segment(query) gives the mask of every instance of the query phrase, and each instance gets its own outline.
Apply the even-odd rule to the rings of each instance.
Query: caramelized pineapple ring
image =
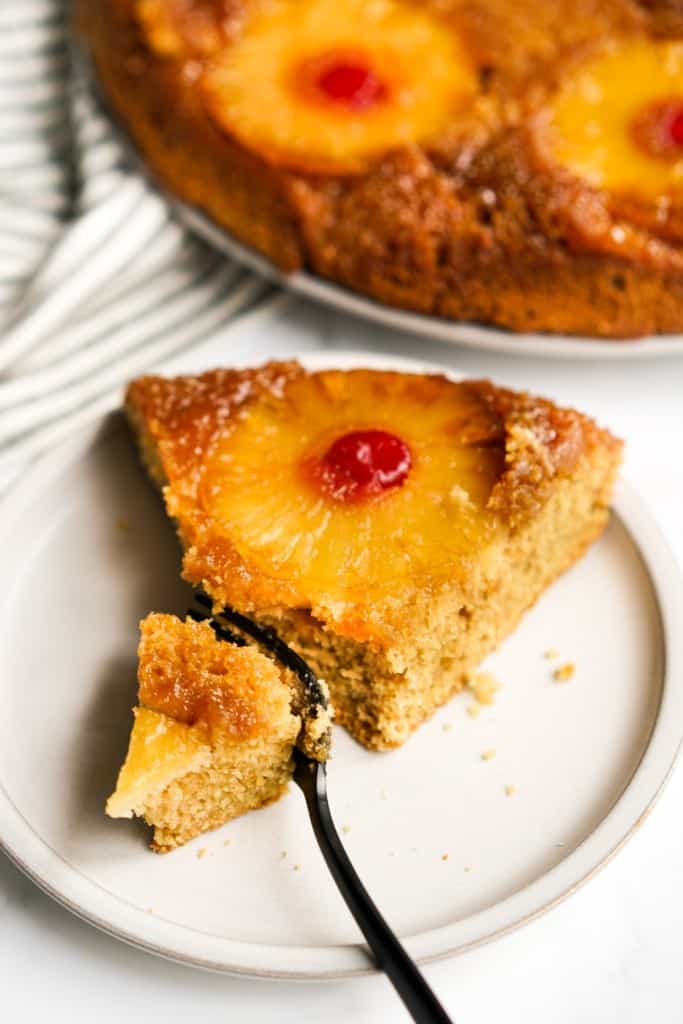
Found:
[[[209,111],[221,127],[257,153],[275,163],[311,170],[347,171],[361,168],[367,159],[390,148],[413,143],[440,132],[476,90],[476,75],[457,36],[434,16],[392,0],[273,0],[262,5],[248,20],[239,39],[212,62],[203,76],[203,91]]]
[[[495,533],[498,518],[485,507],[503,468],[503,446],[497,419],[464,387],[454,402],[453,385],[438,377],[423,377],[358,370],[348,373],[330,371],[296,379],[288,385],[284,396],[251,406],[214,452],[199,497],[204,510],[224,528],[242,558],[268,577],[290,582],[313,600],[329,593],[344,594],[375,592],[415,578],[444,579],[452,572],[453,561],[474,554]],[[338,501],[310,478],[311,464],[329,455],[331,445],[355,431],[381,431],[403,441],[410,449],[411,461],[398,486],[389,486],[366,500]]]
[[[621,41],[586,63],[571,75],[556,95],[544,118],[545,151],[556,161],[593,185],[617,193],[625,193],[648,199],[663,198],[680,187],[683,177],[683,147],[677,137],[676,102],[683,114],[683,43],[656,41],[640,38]]]

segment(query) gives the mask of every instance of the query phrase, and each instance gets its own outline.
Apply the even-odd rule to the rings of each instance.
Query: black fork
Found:
[[[333,821],[327,794],[326,763],[313,760],[296,747],[294,753],[295,769],[293,778],[303,793],[317,842],[335,883],[366,940],[378,966],[388,977],[413,1019],[420,1024],[453,1024],[416,965],[382,916],[357,874],[345,850]],[[248,635],[264,646],[285,666],[295,672],[307,687],[320,689],[320,685],[310,666],[269,627],[262,626],[230,608],[222,608],[219,617],[242,631],[238,634],[211,616],[212,601],[201,592],[196,597],[203,610],[190,609],[188,614],[196,620],[208,620],[219,638],[243,647],[247,642],[240,633]]]

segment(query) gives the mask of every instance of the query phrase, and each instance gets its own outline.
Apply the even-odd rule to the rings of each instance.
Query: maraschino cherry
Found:
[[[412,453],[407,444],[397,435],[378,429],[350,431],[336,439],[313,467],[313,474],[322,491],[329,497],[341,503],[357,503],[380,495],[403,484],[412,468]]]
[[[376,73],[367,57],[360,53],[333,52],[306,60],[299,69],[299,80],[306,94],[312,99],[356,112],[363,112],[371,109],[388,99],[389,90],[386,82]]]
[[[633,120],[631,127],[632,135],[639,148],[651,156],[669,159],[678,159],[683,157],[683,97],[670,97],[653,101],[640,111]]]

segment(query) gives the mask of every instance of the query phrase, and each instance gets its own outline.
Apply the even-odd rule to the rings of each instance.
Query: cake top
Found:
[[[273,724],[290,717],[291,693],[276,664],[253,647],[239,647],[218,639],[208,622],[183,621],[172,615],[151,613],[140,623],[141,637],[138,650],[139,664],[138,675],[140,704],[187,725],[203,727],[209,739],[221,734],[238,741],[273,732]]]
[[[485,381],[454,382],[442,376],[360,370],[309,373],[292,361],[241,371],[218,370],[195,377],[139,379],[129,387],[127,407],[149,465],[164,489],[168,512],[177,521],[185,549],[184,576],[218,603],[265,615],[285,609],[309,609],[319,620],[356,639],[380,640],[404,627],[417,600],[428,601],[454,585],[466,590],[475,573],[486,571],[486,551],[497,537],[516,530],[542,508],[558,478],[570,475],[582,455],[596,444],[619,444],[587,418],[543,400],[501,389]]]
[[[547,181],[567,175],[587,194],[637,199],[646,208],[680,199],[683,146],[674,126],[683,109],[683,67],[680,37],[683,19],[674,17],[667,0],[556,0],[547,6],[527,0],[511,4],[505,0],[431,0],[419,4],[405,0],[267,0],[134,0],[133,9],[144,45],[155,59],[183,64],[208,117],[219,130],[268,163],[308,175],[352,175],[367,171],[371,164],[395,151],[420,147],[448,179],[466,178],[476,155],[512,132],[528,171],[538,157]],[[653,232],[664,220],[662,213],[647,225]]]

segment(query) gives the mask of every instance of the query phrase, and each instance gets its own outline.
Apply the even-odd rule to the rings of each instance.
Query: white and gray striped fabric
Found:
[[[186,232],[165,202],[132,163],[72,63],[65,0],[0,0],[0,490],[37,454],[117,404],[122,383],[168,357],[219,332],[244,309],[265,297],[268,287]]]

